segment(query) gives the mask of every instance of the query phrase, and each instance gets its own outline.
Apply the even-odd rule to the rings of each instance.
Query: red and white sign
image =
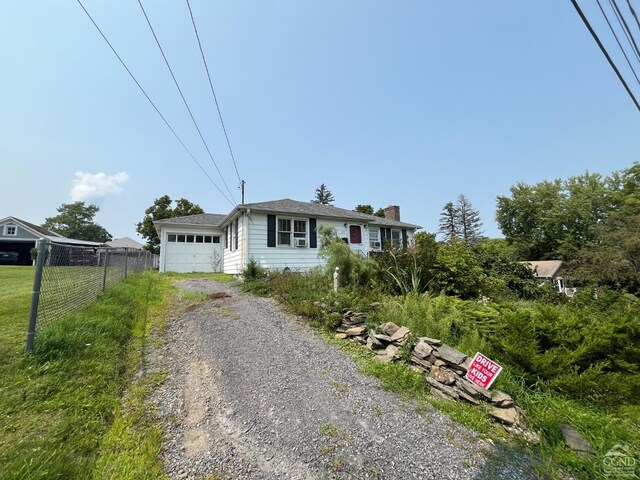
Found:
[[[498,364],[479,352],[477,352],[471,363],[465,378],[477,385],[488,390],[503,368]]]

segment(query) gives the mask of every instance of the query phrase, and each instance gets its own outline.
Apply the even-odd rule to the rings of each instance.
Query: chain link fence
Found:
[[[144,250],[125,248],[91,247],[66,245],[45,240],[39,240],[36,245],[36,269],[26,349],[32,351],[36,330],[69,314],[80,310],[88,306],[96,300],[99,294],[108,288],[120,282],[130,274],[158,267],[158,256]]]

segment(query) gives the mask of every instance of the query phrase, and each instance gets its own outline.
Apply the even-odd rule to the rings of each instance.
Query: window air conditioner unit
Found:
[[[371,242],[371,247],[375,249],[380,249],[381,247],[381,242],[379,241],[375,241]]]
[[[294,238],[294,246],[297,247],[305,247],[307,246],[307,242],[306,238]]]

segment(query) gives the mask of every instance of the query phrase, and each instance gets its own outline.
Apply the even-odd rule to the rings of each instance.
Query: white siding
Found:
[[[242,273],[246,267],[245,250],[246,215],[242,212],[234,217],[228,227],[231,231],[233,229],[236,219],[238,219],[238,250],[233,250],[233,238],[231,234],[229,236],[229,243],[224,250],[224,273],[238,275]],[[223,244],[224,242],[224,230],[223,232]]]
[[[307,270],[326,263],[325,259],[318,256],[319,251],[320,239],[318,234],[318,248],[281,246],[273,247],[267,247],[267,214],[255,212],[247,216],[249,248],[247,254],[247,262],[253,257],[262,267],[274,270],[282,270],[287,267],[294,271]],[[344,221],[317,218],[317,230],[323,225],[329,225],[335,229],[338,237],[349,237],[349,230]],[[362,245],[349,245],[353,251],[362,251],[365,256],[368,252],[368,229],[362,227]],[[308,217],[289,215],[282,215],[278,217],[306,220],[310,219]]]

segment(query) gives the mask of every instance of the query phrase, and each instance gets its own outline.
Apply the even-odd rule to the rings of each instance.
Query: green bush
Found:
[[[265,271],[263,267],[252,257],[248,263],[243,273],[243,278],[244,276],[245,281],[250,281],[262,279],[265,277]]]

